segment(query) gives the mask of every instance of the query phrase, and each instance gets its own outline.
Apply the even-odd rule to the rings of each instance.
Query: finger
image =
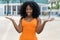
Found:
[[[49,21],[53,21],[55,19],[53,18]]]
[[[7,18],[9,17],[4,17]]]
[[[10,20],[12,20],[12,19],[8,17],[4,17]]]

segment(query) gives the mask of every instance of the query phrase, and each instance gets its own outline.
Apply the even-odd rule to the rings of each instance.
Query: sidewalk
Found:
[[[38,40],[60,40],[60,17],[58,17],[54,16],[55,20],[51,22],[46,23],[46,24],[43,31],[39,34],[37,34]],[[0,16],[0,40],[19,40],[19,35],[22,35],[18,33],[15,29],[11,21],[5,18],[6,16]],[[13,18],[18,25],[19,21],[20,17],[18,16],[7,16],[12,18]],[[47,16],[41,16],[42,19],[45,19],[46,18],[47,20],[48,16],[46,17]],[[53,17],[52,15],[51,18]]]

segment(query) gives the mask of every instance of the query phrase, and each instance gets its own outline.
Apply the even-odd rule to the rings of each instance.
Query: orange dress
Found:
[[[36,33],[37,21],[35,18],[31,21],[29,22],[27,22],[23,17],[22,22],[22,26],[23,30],[21,35],[19,39],[20,40],[37,40]]]

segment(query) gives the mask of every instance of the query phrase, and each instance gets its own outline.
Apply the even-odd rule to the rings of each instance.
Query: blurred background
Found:
[[[0,0],[0,16],[11,15],[18,15],[19,10],[23,2],[24,3],[26,1],[36,1],[34,2],[38,3],[39,7],[40,5],[40,9],[41,15],[45,15],[44,16],[51,14],[51,15],[60,16],[60,0]]]
[[[21,34],[17,32],[13,26],[12,22],[4,17],[9,17],[13,19],[14,19],[17,24],[19,23],[19,19],[21,18],[18,13],[21,6],[25,1],[34,1],[39,5],[40,9],[40,11],[41,15],[39,16],[42,20],[43,23],[43,19],[54,18],[55,18],[55,20],[51,22],[46,23],[46,24],[43,31],[39,34],[36,34],[38,38],[38,40],[60,40],[60,0],[0,0],[0,40],[19,40],[19,38]]]

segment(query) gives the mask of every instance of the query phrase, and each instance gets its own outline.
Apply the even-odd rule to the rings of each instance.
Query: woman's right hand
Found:
[[[14,27],[19,34],[22,30],[22,27],[20,26],[20,22],[18,26],[15,21],[16,20],[11,19],[13,18],[5,17],[7,19],[11,20],[14,26]]]
[[[13,21],[14,21],[12,18],[6,17],[5,18],[10,20]]]

